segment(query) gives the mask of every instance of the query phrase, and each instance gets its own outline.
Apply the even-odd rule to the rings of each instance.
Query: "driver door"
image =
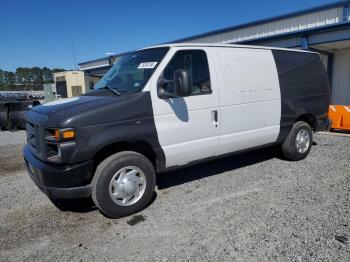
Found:
[[[219,116],[219,96],[217,88],[217,82],[210,48],[200,48],[196,49],[188,48],[172,48],[158,69],[151,81],[151,94],[155,123],[160,144],[165,154],[166,160],[166,167],[180,165],[204,158],[211,157],[216,155],[219,147],[219,137],[220,133]],[[185,69],[190,76],[192,92],[190,96],[162,99],[158,97],[157,90],[157,81],[161,77],[171,80],[175,71],[179,69]]]

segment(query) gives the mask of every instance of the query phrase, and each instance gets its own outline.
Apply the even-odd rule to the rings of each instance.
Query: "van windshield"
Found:
[[[169,49],[170,48],[164,47],[166,48],[156,48],[148,49],[127,53],[116,57],[116,62],[112,67],[100,80],[94,87],[96,89],[102,89],[106,88],[113,89],[120,93],[124,93],[137,92],[143,89],[148,80]]]

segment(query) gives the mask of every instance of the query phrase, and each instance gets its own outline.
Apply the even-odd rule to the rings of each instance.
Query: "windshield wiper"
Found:
[[[119,96],[122,94],[120,92],[115,89],[112,88],[107,85],[106,85],[101,89],[107,89],[114,93],[115,95]]]

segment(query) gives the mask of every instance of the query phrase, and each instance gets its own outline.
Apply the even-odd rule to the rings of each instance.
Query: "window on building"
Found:
[[[57,76],[56,78],[56,82],[60,82],[65,81],[65,76]]]
[[[82,93],[82,86],[73,86],[71,87],[72,91],[72,96],[74,97],[76,96],[80,96]]]

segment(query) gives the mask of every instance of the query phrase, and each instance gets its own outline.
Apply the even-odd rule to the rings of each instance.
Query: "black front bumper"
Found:
[[[93,165],[92,161],[87,161],[71,165],[57,165],[44,162],[35,157],[31,151],[30,146],[26,145],[23,150],[23,154],[27,171],[34,182],[44,193],[50,197],[53,197],[65,199],[72,199],[89,197],[91,193],[91,182],[93,174]]]

